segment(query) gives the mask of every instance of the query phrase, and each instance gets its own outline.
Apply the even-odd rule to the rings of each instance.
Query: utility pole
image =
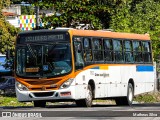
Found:
[[[36,30],[40,29],[39,28],[39,5],[37,3],[35,7],[36,11]]]

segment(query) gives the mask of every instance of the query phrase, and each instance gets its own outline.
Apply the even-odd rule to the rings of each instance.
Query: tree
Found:
[[[22,1],[28,2],[35,5],[36,6],[40,6],[40,8],[50,8],[54,9],[53,14],[54,12],[54,15],[47,17],[46,17],[43,19],[43,23],[45,23],[45,28],[56,27],[74,27],[78,24],[76,23],[80,24],[89,25],[89,29],[105,29],[109,28],[110,23],[111,19],[111,14],[114,8],[115,10],[116,8],[116,7],[121,5],[127,1],[125,0],[24,0]],[[16,1],[18,0],[13,0]]]
[[[78,24],[82,23],[86,25],[89,25],[89,29],[105,29],[110,28],[114,30],[114,31],[127,32],[140,33],[144,34],[145,33],[149,33],[153,42],[153,46],[154,56],[155,60],[158,60],[158,56],[160,55],[160,42],[158,37],[160,36],[160,1],[158,0],[41,0],[43,1],[37,0],[24,0],[42,8],[46,8],[46,9],[50,8],[54,9],[53,13],[54,15],[46,17],[43,18],[43,23],[45,23],[45,28],[56,27],[76,27],[78,22]]]
[[[24,15],[33,15],[34,14],[34,10],[33,6],[26,6],[22,5],[21,8],[21,14]]]
[[[142,0],[144,1],[136,0],[130,0],[121,6],[117,7],[114,11],[111,18],[112,18],[110,27],[116,31],[125,32],[129,32],[145,34],[146,33],[150,34],[152,40],[153,46],[152,44],[154,54],[154,58],[156,62],[157,61],[159,57],[160,53],[160,45],[159,47],[160,42],[159,38],[160,34],[160,1],[156,0]]]
[[[107,8],[106,4],[99,4],[95,3],[98,1],[94,0],[82,0],[84,1],[76,0],[59,0],[53,2],[55,3],[53,4],[49,2],[47,4],[46,1],[43,1],[40,5],[41,7],[45,3],[47,7],[53,7],[54,9],[54,14],[53,16],[45,17],[43,20],[43,21],[46,25],[46,27],[62,27],[69,27],[74,26],[78,23],[85,24],[85,25],[89,24],[90,25],[90,29],[100,29],[108,27],[108,22],[107,22],[109,18],[108,16],[109,12],[108,6]],[[105,19],[105,22],[104,21]]]
[[[9,50],[13,51],[14,49],[14,43],[16,38],[17,32],[18,34],[19,29],[16,28],[10,24],[5,20],[5,18],[2,13],[2,8],[9,6],[10,2],[10,0],[2,0],[0,3],[0,53],[1,53],[5,54],[7,50]],[[13,52],[10,53],[13,54]]]

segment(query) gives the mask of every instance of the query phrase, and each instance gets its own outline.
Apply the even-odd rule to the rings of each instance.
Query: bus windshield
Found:
[[[60,76],[66,74],[68,74],[71,70],[72,68],[70,44],[66,43],[59,43],[57,44],[26,44],[26,46],[18,46],[17,49],[17,56],[16,73],[17,75],[27,77],[49,77]]]

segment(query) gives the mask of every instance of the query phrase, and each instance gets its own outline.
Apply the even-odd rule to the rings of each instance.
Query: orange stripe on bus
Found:
[[[71,33],[74,37],[74,35],[77,36],[86,36],[91,37],[89,36],[94,37],[99,37],[114,38],[129,39],[144,40],[150,40],[150,36],[147,34],[142,34],[126,33],[114,32],[106,31],[102,31],[86,30],[80,30],[72,29],[68,31]]]

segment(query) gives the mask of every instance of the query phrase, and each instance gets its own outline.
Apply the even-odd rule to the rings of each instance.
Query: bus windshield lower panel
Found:
[[[63,43],[60,44],[50,44],[46,45],[37,44],[39,45],[33,44],[26,44],[26,46],[18,46],[17,48],[16,69],[16,73],[18,76],[29,77],[49,77],[60,76],[66,74],[67,74],[70,72],[72,68],[70,44]]]

